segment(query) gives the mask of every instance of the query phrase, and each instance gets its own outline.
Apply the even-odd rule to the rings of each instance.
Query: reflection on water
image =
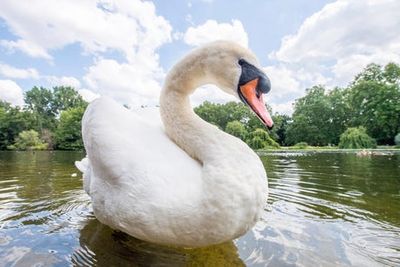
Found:
[[[262,220],[244,236],[232,242],[200,249],[186,249],[161,246],[141,241],[99,223],[93,216],[89,199],[81,188],[81,178],[72,162],[83,157],[82,153],[70,152],[0,152],[0,266],[111,266],[316,266],[395,266],[400,264],[400,188],[400,154],[356,157],[354,153],[273,153],[261,157],[269,175],[270,194],[267,209]]]

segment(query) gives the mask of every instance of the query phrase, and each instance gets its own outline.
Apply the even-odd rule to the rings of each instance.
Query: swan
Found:
[[[125,108],[109,98],[103,96],[89,104],[82,119],[82,135],[87,155],[83,160],[76,162],[76,166],[83,174],[83,185],[85,190],[91,197],[94,214],[100,222],[142,240],[160,244],[188,247],[198,247],[225,242],[241,236],[257,222],[263,211],[268,195],[268,186],[266,173],[260,158],[241,140],[222,131],[215,126],[206,122],[196,115],[190,105],[189,97],[197,87],[207,84],[214,84],[227,93],[235,96],[249,106],[266,126],[273,127],[273,122],[265,106],[263,95],[270,90],[270,81],[261,69],[255,55],[247,49],[229,41],[217,41],[193,50],[173,67],[167,76],[160,97],[160,110],[144,109],[133,112]]]

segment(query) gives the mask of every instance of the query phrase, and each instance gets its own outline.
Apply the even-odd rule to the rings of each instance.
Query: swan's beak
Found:
[[[273,121],[267,109],[266,108],[265,103],[263,99],[263,91],[259,90],[260,86],[264,83],[261,76],[261,83],[259,78],[254,79],[240,86],[239,87],[239,95],[243,102],[245,102],[255,113],[258,117],[264,124],[266,126],[270,129],[273,127]]]

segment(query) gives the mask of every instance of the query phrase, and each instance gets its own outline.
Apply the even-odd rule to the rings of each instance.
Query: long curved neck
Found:
[[[194,53],[180,62],[172,69],[167,77],[160,99],[160,111],[161,115],[167,135],[180,147],[191,156],[201,162],[203,162],[214,155],[213,151],[224,147],[223,140],[217,140],[223,135],[227,135],[216,127],[204,121],[195,114],[190,104],[189,96],[197,88],[202,85],[209,83],[215,83],[214,78],[208,72],[207,66],[209,65],[208,58],[200,54]]]

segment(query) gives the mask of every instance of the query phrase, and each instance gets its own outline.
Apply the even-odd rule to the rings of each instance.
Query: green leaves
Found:
[[[44,143],[39,137],[39,133],[34,130],[26,130],[28,131],[23,131],[19,133],[17,138],[15,139],[15,143],[12,145],[8,146],[8,149],[17,150],[43,150],[47,149],[47,143]]]
[[[371,136],[376,139],[379,144],[393,144],[393,139],[396,133],[400,131],[400,66],[394,63],[390,63],[383,68],[376,64],[370,64],[359,74],[355,78],[353,82],[346,88],[336,88],[330,91],[320,86],[315,86],[307,90],[306,96],[296,100],[293,116],[293,122],[288,128],[286,142],[288,144],[293,144],[304,141],[312,145],[318,146],[330,144],[338,144],[340,135],[348,128],[361,126],[365,127],[367,133]]]
[[[47,144],[46,148],[52,149],[54,147],[61,149],[82,149],[82,145],[80,129],[81,118],[87,104],[73,87],[56,87],[51,90],[41,87],[34,87],[25,93],[25,107],[23,110],[18,107],[13,107],[8,103],[0,101],[0,149],[44,149],[43,144]],[[37,145],[31,144],[26,140],[36,140],[33,132],[29,131],[33,129],[39,139]],[[61,114],[66,110],[70,111],[65,115]],[[23,132],[24,136],[18,136]],[[55,134],[56,140],[52,140]],[[29,145],[24,144],[29,143]]]
[[[60,118],[55,134],[56,136],[56,148],[63,150],[81,150],[84,148],[81,133],[81,122],[85,109],[84,107],[77,107],[71,108],[62,112]]]
[[[350,128],[345,131],[340,137],[339,148],[355,149],[366,148],[376,148],[376,141],[372,138],[366,133],[366,129],[363,127],[358,127],[356,128]]]

